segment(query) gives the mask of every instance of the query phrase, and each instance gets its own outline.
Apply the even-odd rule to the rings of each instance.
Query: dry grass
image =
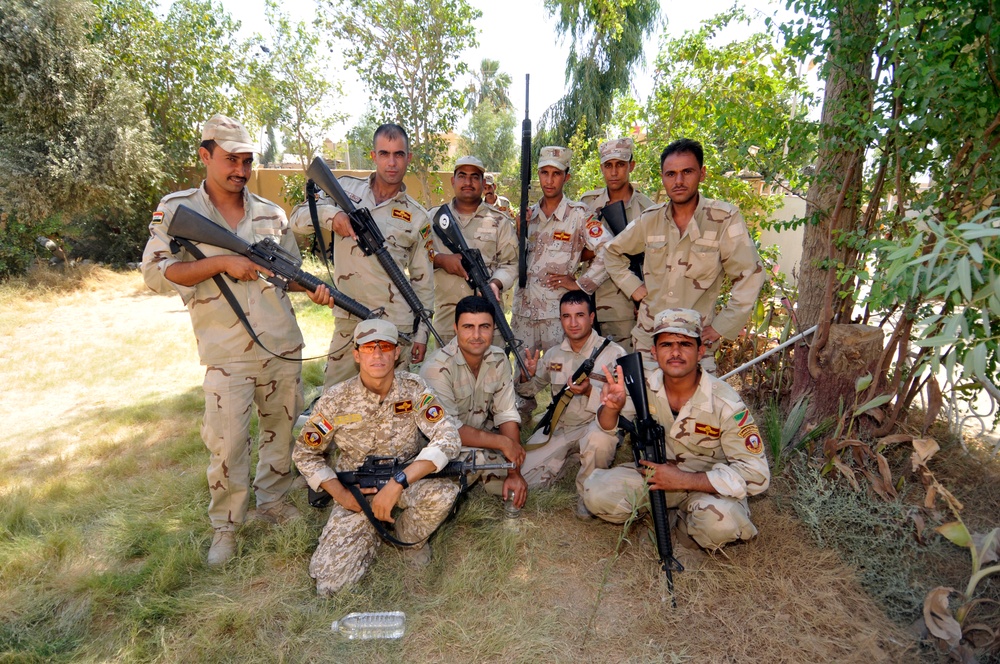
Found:
[[[434,537],[435,557],[430,569],[414,575],[393,552],[385,549],[361,584],[331,599],[317,599],[306,569],[325,514],[306,507],[303,494],[294,496],[307,518],[278,529],[252,522],[241,531],[239,556],[220,572],[203,564],[211,532],[205,514],[205,453],[198,436],[201,407],[201,378],[188,316],[177,298],[148,294],[137,275],[94,270],[74,287],[47,286],[21,298],[22,285],[0,287],[4,310],[0,378],[9,386],[0,412],[0,661],[383,661],[722,662],[912,662],[927,657],[898,625],[891,623],[832,551],[815,548],[802,525],[778,506],[781,490],[752,504],[761,535],[676,576],[676,610],[665,595],[665,583],[641,528],[629,532],[616,557],[622,529],[605,523],[582,523],[573,518],[572,477],[551,491],[533,493],[523,518],[512,527],[501,519],[499,504],[477,488],[466,497],[459,513]],[[331,636],[329,623],[351,610],[406,610],[408,633],[400,642],[348,643]],[[298,301],[309,354],[324,352],[329,333],[329,314]],[[306,365],[307,379],[319,383],[320,362]]]

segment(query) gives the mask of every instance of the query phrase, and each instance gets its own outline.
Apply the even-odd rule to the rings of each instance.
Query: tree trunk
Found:
[[[842,343],[842,337],[831,337],[831,327],[839,283],[836,277],[837,266],[847,262],[847,250],[835,245],[837,232],[855,229],[860,208],[866,138],[853,128],[863,123],[872,106],[872,56],[876,40],[873,28],[876,24],[875,5],[865,0],[841,0],[839,12],[832,12],[831,35],[827,59],[827,76],[819,139],[816,176],[808,192],[797,309],[798,323],[803,330],[817,323],[819,328],[807,345],[803,343],[796,349],[792,399],[814,393],[813,408],[820,402],[835,409],[842,394],[852,404],[855,375],[838,374],[848,366],[831,359],[839,353],[837,348],[826,349],[829,344]]]
[[[815,422],[829,415],[835,415],[839,412],[841,399],[843,399],[845,412],[854,404],[856,395],[855,390],[856,379],[868,373],[875,375],[879,370],[879,364],[884,342],[884,334],[881,328],[856,324],[836,324],[830,326],[829,337],[826,347],[818,353],[817,362],[822,371],[822,378],[813,383],[809,392],[810,404],[808,415],[809,421]]]

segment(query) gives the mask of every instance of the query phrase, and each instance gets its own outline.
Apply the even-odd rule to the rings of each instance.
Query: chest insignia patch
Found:
[[[566,242],[570,241],[572,237],[570,233],[559,231],[553,234],[553,239],[560,241],[566,241]]]
[[[354,423],[361,422],[363,417],[359,414],[347,414],[334,417],[334,423],[339,426]]]
[[[412,400],[407,400],[403,401],[394,403],[394,414],[403,414],[412,412],[413,408],[413,404]]]
[[[563,363],[557,363],[553,362],[548,365],[549,371],[561,371],[563,367]]]
[[[410,222],[412,217],[410,213],[404,210],[397,208],[393,208],[391,216],[394,218],[401,219],[407,222]]]
[[[425,412],[425,417],[429,423],[436,423],[444,417],[444,409],[437,405],[431,405]]]
[[[361,202],[361,198],[355,194],[350,192],[346,192],[348,196],[354,203],[358,203]]]
[[[700,423],[696,423],[694,430],[696,434],[701,434],[713,438],[719,438],[721,434],[721,430],[708,424]]]

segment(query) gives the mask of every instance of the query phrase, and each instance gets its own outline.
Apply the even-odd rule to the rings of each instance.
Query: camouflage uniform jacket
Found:
[[[408,277],[414,291],[425,308],[433,311],[434,298],[433,271],[431,260],[432,245],[430,220],[425,209],[405,192],[405,187],[393,197],[376,206],[371,189],[374,173],[367,180],[346,176],[338,178],[347,195],[358,208],[367,208],[384,236],[387,250]],[[384,307],[387,319],[405,333],[413,330],[414,314],[375,256],[365,256],[353,238],[340,236],[333,233],[334,286],[343,293],[370,308]],[[307,205],[303,204],[293,210],[291,218],[292,230],[303,235],[311,234],[313,229]],[[321,228],[332,229],[332,219],[340,209],[329,197],[319,197],[317,207]],[[413,342],[426,343],[429,331],[421,325]],[[335,307],[335,316],[350,317],[345,311]]]
[[[592,216],[585,205],[568,199],[564,196],[550,217],[545,217],[537,203],[532,207],[528,216],[527,250],[528,256],[526,287],[515,292],[514,311],[521,316],[538,320],[559,318],[559,299],[567,290],[562,288],[551,289],[545,284],[546,273],[575,275],[585,248],[592,250],[596,255],[591,265],[577,280],[581,288],[591,294],[608,278],[604,262],[604,246],[611,236],[600,221]]]
[[[439,350],[423,363],[420,374],[438,397],[448,413],[457,417],[462,423],[475,429],[490,430],[506,422],[520,423],[520,417],[516,408],[510,361],[505,353],[498,347],[492,346],[483,358],[478,375],[474,375],[455,339]]]
[[[313,489],[318,489],[321,483],[336,477],[327,460],[336,453],[334,467],[340,472],[358,469],[369,455],[390,456],[403,460],[429,460],[440,470],[458,454],[461,446],[458,430],[461,422],[447,414],[441,402],[418,375],[397,370],[390,390],[383,400],[363,385],[360,376],[355,376],[328,389],[317,402],[312,415],[303,427],[295,444],[292,459]],[[421,433],[429,439],[425,446]]]
[[[512,220],[483,202],[472,216],[458,214],[454,207],[450,208],[469,247],[480,250],[490,278],[500,282],[502,292],[512,287],[517,275],[517,240]],[[474,293],[466,280],[441,269],[435,269],[433,274],[435,294],[435,327],[446,325],[450,328],[454,321],[454,310],[459,300]],[[450,253],[438,235],[432,232],[434,253]],[[439,208],[430,210],[429,216],[433,220]]]
[[[675,419],[672,413],[664,386],[662,370],[658,369],[647,377],[648,395],[651,415],[667,429],[667,457],[678,460],[681,469],[691,472],[705,472],[719,495],[740,499],[763,492],[769,485],[770,473],[760,434],[749,411],[734,390],[723,381],[703,372],[696,392],[681,408]]]
[[[599,287],[595,293],[598,320],[605,321],[635,321],[635,309],[630,293],[623,292],[612,279],[608,279]],[[631,222],[638,218],[644,210],[650,207],[655,203],[645,195],[633,188],[633,194],[625,206],[627,222]],[[580,202],[586,204],[595,217],[599,209],[607,205],[609,199],[607,187],[586,192],[582,197]]]
[[[722,337],[735,338],[747,320],[766,276],[754,242],[738,209],[729,203],[701,197],[693,216],[682,236],[672,217],[672,207],[669,202],[649,208],[620,235],[606,245],[605,257],[608,273],[623,292],[632,293],[644,282],[629,271],[627,255],[645,252],[644,280],[648,293],[640,305],[638,325],[651,330],[653,317],[662,310],[673,307],[692,308],[703,316],[703,326],[711,325]],[[715,310],[723,279],[727,274],[732,282],[731,296],[726,306],[716,315]]]
[[[195,260],[184,248],[173,254],[170,247],[171,239],[167,232],[174,214],[181,204],[201,214],[228,230],[233,230],[211,202],[203,183],[201,187],[173,193],[162,198],[149,225],[150,237],[144,250],[141,268],[145,284],[158,293],[178,292],[190,313],[201,364],[216,365],[232,362],[269,360],[272,356],[252,341],[213,279],[207,279],[193,286],[184,286],[167,280],[163,272],[174,263]],[[262,278],[252,281],[235,281],[223,276],[242,307],[251,326],[265,345],[276,354],[297,357],[303,346],[303,339],[287,294]],[[283,210],[278,206],[243,189],[245,213],[234,232],[251,244],[270,236],[295,257],[300,255]],[[233,255],[231,251],[200,243],[197,247],[207,256]]]
[[[573,352],[568,339],[564,339],[559,345],[546,350],[539,362],[535,376],[526,382],[518,383],[516,387],[517,393],[525,397],[532,396],[551,383],[553,396],[559,392],[571,379],[574,372],[605,340],[593,330],[591,335],[579,353]],[[606,380],[601,368],[608,366],[612,370],[616,360],[626,354],[624,349],[612,341],[597,357],[590,379],[593,387],[589,397],[574,396],[564,412],[559,423],[562,426],[575,426],[588,423],[594,420],[600,404],[602,390]]]

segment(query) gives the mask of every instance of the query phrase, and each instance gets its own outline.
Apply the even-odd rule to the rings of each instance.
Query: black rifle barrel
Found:
[[[361,319],[376,318],[381,316],[381,310],[371,310],[318,278],[302,270],[280,246],[275,243],[266,241],[252,244],[187,206],[181,205],[174,214],[167,230],[169,235],[191,241],[223,248],[244,256],[287,280],[294,281],[310,292],[314,291],[321,285],[327,286],[336,305]]]
[[[385,239],[367,208],[357,208],[350,199],[325,162],[318,157],[311,162],[306,174],[317,183],[350,218],[352,225],[357,236],[358,245],[366,255],[374,255],[413,312],[418,322],[423,321],[440,346],[444,346],[443,340],[432,325],[430,316],[420,301],[406,277],[385,246]]]
[[[530,74],[525,75],[525,117],[522,123],[521,148],[521,167],[520,171],[521,185],[520,215],[518,227],[518,246],[519,268],[518,284],[520,288],[525,288],[527,281],[527,217],[529,190],[531,178],[531,143],[532,125],[528,110],[529,102],[529,87]]]

